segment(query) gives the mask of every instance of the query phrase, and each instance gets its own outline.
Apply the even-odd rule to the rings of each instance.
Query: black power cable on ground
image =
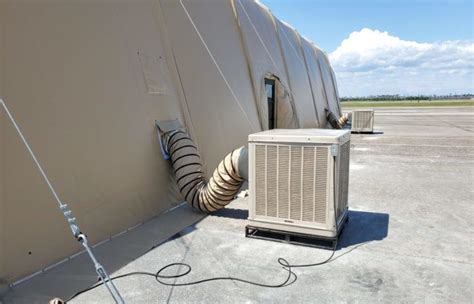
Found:
[[[171,263],[161,268],[156,272],[132,272],[117,276],[111,277],[112,281],[126,277],[142,275],[152,277],[159,283],[166,286],[173,286],[177,287],[182,286],[189,286],[214,281],[233,281],[240,282],[256,286],[270,288],[281,288],[293,284],[297,279],[297,275],[293,272],[292,268],[300,268],[324,265],[332,260],[337,249],[338,241],[338,236],[336,240],[330,256],[323,261],[317,263],[307,264],[290,264],[286,259],[282,258],[277,259],[278,264],[287,272],[287,276],[281,283],[275,284],[266,284],[243,279],[235,277],[215,277],[184,283],[169,283],[163,280],[168,280],[181,278],[191,273],[192,268],[189,264],[183,263]],[[97,284],[78,292],[63,303],[66,303],[84,293],[92,290],[103,285],[105,283],[101,282]],[[185,271],[174,275],[165,275],[161,273],[172,267],[185,267]],[[333,202],[336,231],[337,235],[337,228],[336,199],[334,194],[333,197]],[[334,173],[336,168],[336,159],[334,156],[333,167]],[[335,186],[336,179],[333,173],[333,181]]]
[[[169,283],[163,280],[178,279],[191,273],[192,268],[189,264],[183,263],[172,263],[160,268],[156,273],[148,272],[132,272],[117,276],[111,277],[111,281],[131,276],[137,276],[139,275],[152,277],[159,283],[166,286],[173,286],[177,287],[182,286],[189,286],[214,281],[226,281],[224,280],[240,282],[256,286],[270,288],[279,288],[291,285],[297,280],[297,276],[291,268],[319,266],[328,263],[333,257],[336,250],[336,245],[332,251],[331,255],[325,260],[318,263],[302,265],[290,265],[287,260],[283,258],[278,258],[277,261],[287,273],[286,278],[281,283],[275,284],[266,284],[243,279],[235,277],[215,277],[184,283]],[[186,269],[181,273],[174,275],[167,275],[161,274],[166,270],[173,267],[185,267]],[[84,293],[92,290],[103,285],[102,281],[101,283],[95,285],[76,293],[67,300],[66,303],[78,296]]]

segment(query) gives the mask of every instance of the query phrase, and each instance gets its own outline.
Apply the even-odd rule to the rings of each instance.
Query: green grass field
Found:
[[[412,101],[347,101],[341,102],[342,108],[359,107],[422,107],[453,106],[474,106],[474,100],[464,99],[466,100],[434,100]]]

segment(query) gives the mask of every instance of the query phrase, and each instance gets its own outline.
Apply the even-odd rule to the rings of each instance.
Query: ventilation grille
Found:
[[[373,123],[373,111],[354,111],[352,115],[352,129],[372,129]]]
[[[338,219],[342,214],[344,210],[348,207],[348,197],[349,175],[350,151],[350,142],[348,141],[340,147],[340,155],[338,160],[339,170],[338,174],[339,174],[338,192],[337,205],[337,213],[336,215]]]
[[[255,144],[255,215],[266,216],[283,219],[310,222],[326,223],[326,209],[328,193],[328,164],[330,149],[326,146],[300,146]]]

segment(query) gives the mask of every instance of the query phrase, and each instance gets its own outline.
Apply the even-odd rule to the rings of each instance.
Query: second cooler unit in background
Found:
[[[357,133],[373,133],[374,119],[374,111],[372,110],[355,110],[352,112],[351,131]]]

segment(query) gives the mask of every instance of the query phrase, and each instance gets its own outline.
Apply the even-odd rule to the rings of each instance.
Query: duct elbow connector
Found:
[[[349,120],[350,116],[350,114],[349,113],[345,113],[347,114],[343,114],[338,120],[338,124],[342,127],[341,128],[346,125]]]
[[[247,180],[247,173],[248,153],[246,147],[241,147],[232,151],[220,162],[209,180],[205,179],[201,158],[198,150],[195,144],[188,134],[182,130],[176,130],[165,135],[165,146],[169,155],[178,187],[185,200],[195,208],[207,213],[210,213],[222,209],[234,199],[238,193],[244,181]]]
[[[342,129],[343,126],[348,122],[349,118],[349,114],[343,114],[341,117],[337,118],[337,117],[334,113],[327,109],[325,109],[326,113],[327,119],[331,126],[336,129]]]

